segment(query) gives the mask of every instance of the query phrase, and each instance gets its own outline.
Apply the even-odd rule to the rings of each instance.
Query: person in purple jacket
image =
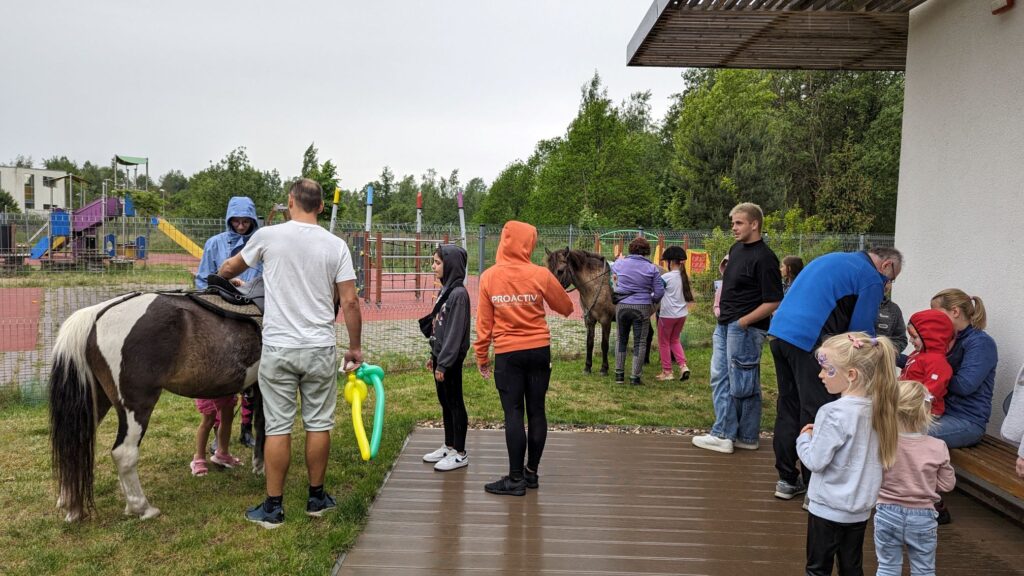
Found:
[[[615,283],[617,337],[616,354],[615,382],[622,385],[625,381],[624,374],[626,349],[630,331],[634,334],[633,359],[630,384],[641,385],[641,374],[651,325],[650,318],[654,310],[654,304],[660,301],[664,293],[664,284],[661,278],[662,271],[647,259],[651,251],[650,245],[644,237],[638,237],[631,241],[628,248],[629,256],[621,259],[611,265]]]

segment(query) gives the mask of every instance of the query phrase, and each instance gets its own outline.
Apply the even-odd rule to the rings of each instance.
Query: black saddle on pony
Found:
[[[244,293],[235,286],[228,280],[218,275],[208,275],[207,280],[207,288],[204,293],[217,295],[230,304],[237,306],[255,305],[261,313],[264,311],[265,289],[262,277],[256,278],[247,285]]]

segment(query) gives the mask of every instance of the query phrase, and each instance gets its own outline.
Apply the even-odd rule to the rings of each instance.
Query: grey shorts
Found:
[[[259,385],[264,404],[266,423],[265,428],[267,436],[290,434],[297,414],[297,393],[301,398],[301,410],[304,429],[308,432],[330,431],[333,427],[337,396],[337,385],[336,350],[335,346],[295,349],[263,345],[259,369]]]

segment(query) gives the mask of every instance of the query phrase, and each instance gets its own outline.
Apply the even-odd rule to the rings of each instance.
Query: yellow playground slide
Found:
[[[154,222],[159,230],[197,259],[201,259],[203,254],[203,249],[182,232],[164,219],[162,218],[153,218]]]

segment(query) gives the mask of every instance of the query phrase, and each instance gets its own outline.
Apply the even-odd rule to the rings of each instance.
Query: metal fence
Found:
[[[162,221],[137,216],[106,219],[91,235],[68,232],[64,241],[55,240],[54,230],[46,218],[37,215],[0,215],[0,394],[15,394],[29,401],[41,398],[45,390],[54,340],[61,324],[73,311],[128,292],[192,287],[199,260],[196,250],[210,237],[225,230],[222,219],[173,219]],[[368,235],[359,223],[339,223],[335,233],[350,245],[359,281],[363,319],[362,341],[366,358],[391,370],[422,366],[428,349],[416,320],[429,312],[438,287],[429,272],[429,257],[438,242],[462,242],[458,226],[424,226],[419,233],[410,225],[375,225]],[[714,324],[709,305],[718,273],[716,264],[732,244],[731,236],[721,231],[692,230],[578,229],[571,227],[540,227],[533,261],[542,264],[545,252],[569,246],[600,252],[610,258],[640,232],[655,244],[683,246],[691,250],[691,278],[697,302],[683,336],[690,345],[707,345]],[[892,245],[893,236],[781,235],[766,239],[780,257],[793,253],[809,260],[822,253],[862,249],[874,245]],[[501,226],[478,226],[466,231],[470,270],[467,285],[475,308],[480,272],[492,265],[500,236]],[[554,354],[563,357],[578,357],[584,353],[585,331],[576,294],[576,312],[568,318],[549,316]],[[339,324],[336,332],[339,347],[347,347],[347,331]],[[47,251],[40,254],[40,242],[48,237]]]

